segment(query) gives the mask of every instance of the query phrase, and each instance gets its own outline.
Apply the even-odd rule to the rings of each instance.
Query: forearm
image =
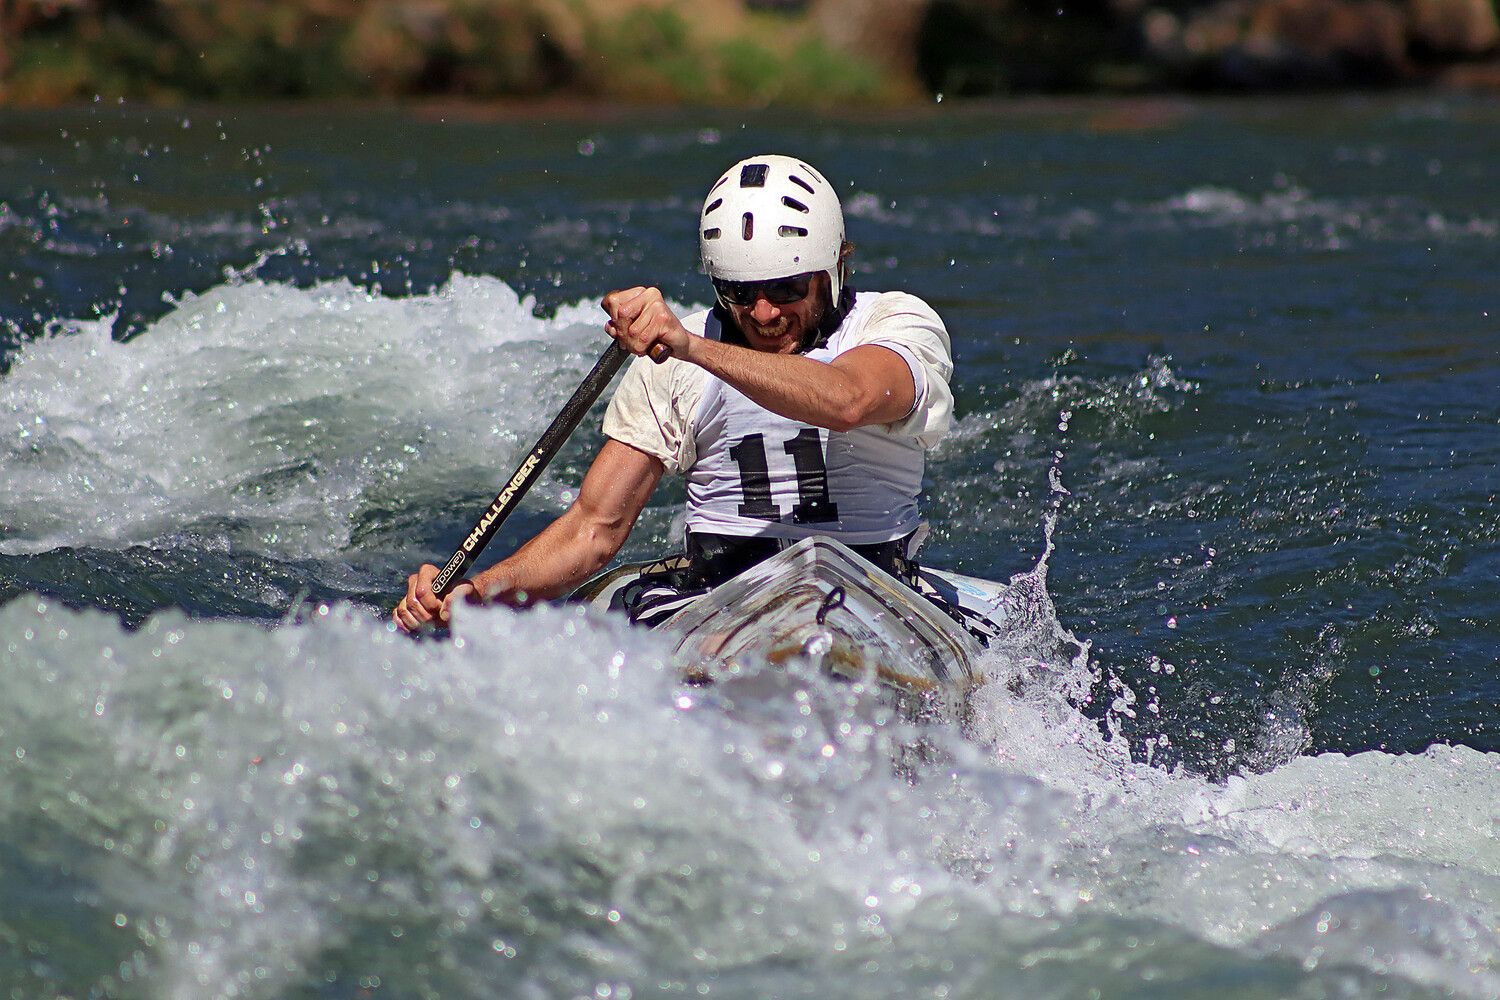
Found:
[[[471,578],[483,596],[504,599],[524,594],[526,599],[550,599],[566,595],[606,565],[620,549],[631,527],[601,524],[588,517],[575,505],[510,556]]]
[[[472,578],[482,597],[509,599],[523,591],[528,599],[548,599],[564,596],[607,564],[623,545],[665,468],[658,459],[613,440],[606,440],[580,487],[578,497],[566,512],[508,558]]]
[[[788,418],[842,432],[868,424],[898,420],[911,410],[911,393],[903,399],[890,391],[874,391],[837,366],[795,354],[774,354],[700,337],[692,337],[686,360],[706,369],[761,406]],[[904,362],[883,348],[872,348],[892,355],[904,368]]]
[[[894,349],[870,343],[858,346],[825,363],[794,353],[797,318],[781,314],[762,297],[753,308],[769,310],[762,319],[750,315],[743,306],[736,307],[736,321],[752,346],[729,344],[688,331],[666,304],[658,288],[637,287],[608,293],[602,303],[611,317],[605,328],[624,348],[638,355],[652,354],[663,347],[676,359],[702,367],[768,410],[788,418],[841,432],[867,425],[896,422],[909,415],[916,401],[916,380],[904,357]],[[812,322],[811,316],[803,316],[801,322]]]

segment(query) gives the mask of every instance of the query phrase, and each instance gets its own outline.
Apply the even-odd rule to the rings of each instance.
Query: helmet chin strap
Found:
[[[817,322],[805,332],[799,354],[823,346],[842,323],[854,305],[855,290],[846,281],[841,283],[841,287],[838,302],[825,304]]]
[[[840,301],[848,279],[846,261],[842,253],[839,259],[834,267],[825,272],[830,282],[830,288],[834,301]]]

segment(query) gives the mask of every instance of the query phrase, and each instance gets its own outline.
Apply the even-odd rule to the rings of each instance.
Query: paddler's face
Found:
[[[763,294],[756,295],[752,304],[744,305],[729,304],[728,308],[750,347],[757,350],[784,354],[797,352],[808,334],[819,325],[829,298],[828,274],[820,272],[812,276],[807,296],[799,300],[778,305]]]

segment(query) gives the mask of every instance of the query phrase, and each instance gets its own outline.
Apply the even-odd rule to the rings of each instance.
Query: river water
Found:
[[[1500,195],[1500,105],[1405,93],[1377,98],[1033,103],[856,119],[693,111],[666,113],[91,107],[0,115],[0,992],[4,997],[1363,997],[1500,997]],[[992,652],[968,728],[901,724],[860,693],[794,667],[703,690],[681,686],[659,638],[571,608],[465,609],[451,641],[411,641],[383,624],[409,567],[445,557],[604,347],[596,298],[608,288],[650,281],[685,306],[707,301],[692,236],[701,191],[735,158],[770,149],[800,153],[841,187],[862,287],[921,293],[947,318],[956,353],[957,427],[928,464],[929,563],[1016,584],[1020,610]],[[599,439],[591,418],[495,542],[511,548],[565,507]],[[640,558],[670,547],[679,486],[651,505],[624,554]]]

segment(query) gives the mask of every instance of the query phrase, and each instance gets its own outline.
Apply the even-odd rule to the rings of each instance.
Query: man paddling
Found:
[[[715,307],[679,320],[656,287],[632,287],[605,295],[606,332],[636,357],[609,405],[603,427],[606,439],[569,509],[513,554],[452,587],[442,600],[432,593],[438,567],[426,564],[411,576],[393,620],[408,631],[449,618],[454,599],[495,599],[515,604],[564,596],[614,558],[665,472],[682,474],[687,484],[687,568],[645,576],[627,597],[627,609],[636,620],[656,621],[693,597],[809,534],[831,535],[887,570],[910,580],[921,524],[917,503],[927,450],[946,432],[952,411],[950,342],[940,318],[923,300],[902,292],[856,293],[846,280],[849,251],[838,194],[820,173],[796,158],[765,154],[736,163],[711,187],[700,216],[699,236],[703,265],[715,288]]]

